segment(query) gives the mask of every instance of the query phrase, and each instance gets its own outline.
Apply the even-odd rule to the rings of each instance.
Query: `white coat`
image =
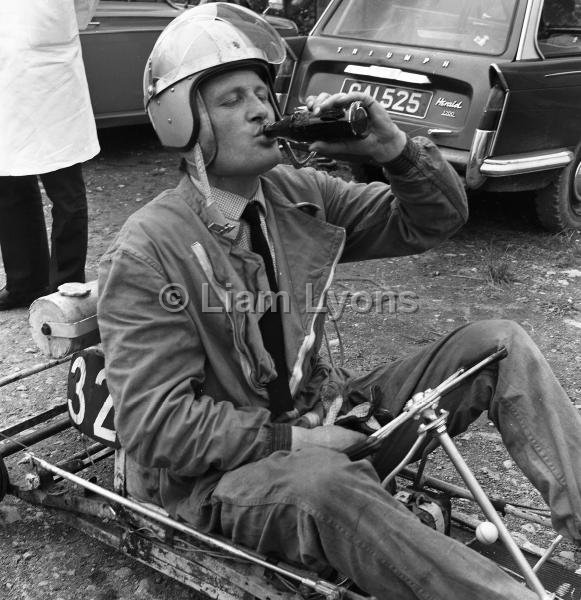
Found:
[[[16,176],[46,173],[88,160],[100,152],[80,46],[79,27],[85,28],[98,0],[0,0],[0,175]]]

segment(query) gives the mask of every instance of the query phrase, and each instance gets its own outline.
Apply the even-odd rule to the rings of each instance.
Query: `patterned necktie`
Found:
[[[268,383],[267,387],[270,403],[270,409],[274,418],[283,413],[293,408],[293,403],[288,383],[288,371],[285,358],[284,341],[280,308],[280,298],[276,295],[273,299],[273,306],[265,312],[259,321],[259,325],[264,345],[274,361],[277,374],[276,379]],[[271,291],[275,294],[279,291],[272,257],[269,245],[261,227],[260,216],[260,208],[258,202],[254,201],[248,203],[242,215],[243,219],[249,224],[251,249],[263,258]]]

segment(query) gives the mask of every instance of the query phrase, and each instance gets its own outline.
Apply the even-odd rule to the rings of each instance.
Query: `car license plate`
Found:
[[[359,81],[348,78],[344,80],[341,91],[345,93],[354,92],[362,92],[370,95],[388,111],[394,113],[420,119],[424,119],[433,96],[432,92],[403,87],[380,84]]]

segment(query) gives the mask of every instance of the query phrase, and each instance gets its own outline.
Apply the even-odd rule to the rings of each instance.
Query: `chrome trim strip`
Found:
[[[515,59],[516,61],[522,60],[525,55],[525,48],[527,36],[531,20],[531,15],[535,1],[536,0],[529,0],[527,4],[520,36]]]
[[[554,73],[545,74],[544,77],[553,77],[570,75],[581,74],[581,70],[573,70],[575,71],[570,71]]]
[[[329,1],[321,14],[314,24],[312,29],[309,31],[308,36],[312,35],[314,30],[316,29],[326,16],[327,12],[329,12],[331,8],[332,5],[336,5],[338,3],[334,2],[330,1],[330,3]]]
[[[433,136],[448,136],[457,135],[458,133],[459,132],[448,129],[429,128],[427,131],[428,135]]]
[[[481,174],[488,177],[500,177],[525,174],[535,172],[563,168],[570,164],[573,159],[573,152],[566,150],[557,150],[552,152],[548,152],[544,154],[522,155],[515,155],[493,158],[488,158],[484,160],[480,169]]]
[[[366,66],[349,64],[345,67],[344,72],[351,74],[374,77],[375,78],[401,81],[409,83],[422,84],[430,84],[431,82],[430,78],[424,75],[406,72],[400,69],[373,65]]]

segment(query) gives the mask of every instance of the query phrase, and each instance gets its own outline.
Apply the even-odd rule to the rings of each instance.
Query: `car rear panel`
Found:
[[[432,139],[442,147],[463,153],[469,150],[489,93],[490,86],[488,73],[491,62],[512,60],[517,52],[518,36],[511,35],[501,55],[481,54],[394,44],[381,40],[366,41],[322,34],[324,23],[320,22],[307,39],[292,85],[286,112],[303,104],[308,95],[324,92],[331,93],[354,90],[368,92],[384,105],[399,126],[411,135],[423,135]],[[520,6],[515,16],[514,29],[523,11]],[[340,9],[341,2],[337,0],[335,9]],[[332,15],[332,8],[325,17]]]

